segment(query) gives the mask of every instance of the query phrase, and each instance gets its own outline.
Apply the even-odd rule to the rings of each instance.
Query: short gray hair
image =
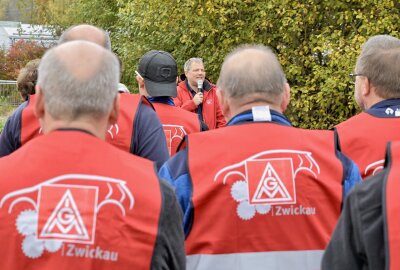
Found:
[[[400,40],[394,37],[387,35],[372,36],[363,46],[361,54],[357,60],[356,69],[356,73],[366,76],[370,82],[376,89],[376,94],[380,97],[385,99],[396,98],[400,98],[400,64],[399,60]]]
[[[103,49],[104,53],[97,55],[98,63],[93,69],[94,71],[86,78],[78,78],[76,74],[66,65],[65,61],[60,60],[61,48],[62,44],[47,51],[40,62],[38,74],[38,83],[44,95],[47,112],[55,119],[70,120],[75,120],[82,116],[90,116],[94,118],[102,117],[110,112],[114,99],[118,93],[119,71],[119,64],[116,56],[112,53]],[[101,48],[99,45],[84,41],[71,41],[84,43]],[[79,59],[75,64],[77,66],[88,63],[79,63]]]
[[[362,46],[362,48],[361,55],[366,54],[370,51],[373,50],[377,50],[381,49],[385,50],[399,47],[400,45],[400,40],[397,38],[393,37],[389,35],[377,35],[369,38]]]
[[[274,103],[280,102],[285,88],[286,78],[281,66],[277,58],[270,48],[262,45],[245,45],[237,48],[226,57],[222,66],[219,78],[217,84],[218,88],[226,92],[230,98],[239,99],[246,96],[253,95],[261,96]]]
[[[108,32],[98,27],[91,25],[81,24],[83,25],[75,25],[71,26],[64,31],[60,37],[58,41],[58,45],[62,44],[69,41],[78,40],[72,36],[71,33],[76,27],[82,27],[80,26],[89,27],[93,27],[93,29],[96,29],[100,31],[103,35],[104,39],[104,43],[102,44],[97,44],[102,46],[106,49],[111,51],[111,41]],[[81,40],[86,40],[82,38]]]
[[[189,72],[192,64],[194,62],[201,64],[203,64],[204,67],[203,59],[201,58],[191,58],[185,62],[184,67],[184,71],[185,73]]]

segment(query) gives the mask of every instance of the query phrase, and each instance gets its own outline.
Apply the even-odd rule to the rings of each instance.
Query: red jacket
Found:
[[[387,160],[389,171],[387,176],[384,181],[386,185],[384,189],[383,204],[384,229],[386,238],[386,256],[388,264],[386,270],[396,270],[400,269],[400,259],[398,255],[400,248],[400,201],[398,195],[400,191],[400,181],[399,177],[400,173],[400,142],[391,142],[388,151]]]
[[[174,155],[177,151],[178,147],[187,134],[201,131],[201,125],[199,120],[197,114],[191,113],[180,108],[176,107],[172,105],[154,102],[152,103],[161,122],[165,133],[168,148],[170,156]]]
[[[1,270],[22,269],[41,269],[45,270],[58,269],[80,269],[84,270],[101,269],[150,269],[158,231],[159,218],[162,205],[162,196],[158,179],[151,162],[119,150],[98,138],[79,131],[53,131],[47,135],[34,139],[18,150],[0,161],[1,178],[0,191],[0,238],[5,244],[0,245],[1,260],[0,265]],[[22,165],[24,170],[14,170]]]
[[[255,124],[231,126],[217,130],[188,136],[188,164],[193,186],[192,202],[194,214],[193,226],[185,242],[187,255],[193,260],[197,258],[198,269],[213,269],[208,263],[229,266],[225,269],[233,269],[235,264],[239,263],[238,269],[265,269],[270,268],[293,269],[293,260],[297,260],[301,269],[315,269],[329,240],[339,216],[343,197],[343,165],[335,154],[334,133],[327,131],[310,131],[272,124]]]
[[[394,140],[400,140],[400,118],[382,118],[371,115],[365,112],[363,112],[335,126],[338,133],[342,152],[356,163],[360,170],[361,175],[363,179],[378,172],[383,168],[385,155],[386,146],[387,142]]]
[[[29,141],[38,136],[42,134],[40,127],[39,121],[35,115],[34,110],[36,102],[36,95],[30,95],[28,101],[28,103],[26,107],[22,112],[21,119],[21,146],[25,144]]]
[[[219,105],[219,101],[216,93],[216,89],[217,89],[215,85],[209,84],[211,88],[204,89],[203,94],[204,96],[202,106],[202,112],[203,120],[207,125],[209,129],[213,129],[225,126],[226,125],[226,121],[224,116]],[[196,112],[197,107],[193,100],[193,96],[187,88],[186,81],[183,81],[178,84],[177,92],[177,96],[174,100],[175,105],[184,109],[191,112]]]

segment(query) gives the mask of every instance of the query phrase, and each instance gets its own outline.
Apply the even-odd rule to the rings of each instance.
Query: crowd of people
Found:
[[[386,35],[373,36],[364,44],[351,77],[355,80],[354,97],[363,112],[336,126],[334,130],[308,130],[293,127],[284,113],[290,101],[290,87],[277,57],[271,49],[262,45],[241,45],[225,57],[216,86],[207,79],[203,59],[195,57],[188,59],[184,66],[184,76],[179,76],[176,61],[170,53],[153,49],[142,56],[135,72],[140,94],[131,94],[119,83],[121,63],[112,52],[109,33],[95,26],[83,24],[68,28],[61,36],[57,46],[48,50],[43,57],[30,63],[19,73],[18,88],[24,101],[8,119],[0,136],[0,237],[1,269],[191,269],[400,269],[400,261],[396,255],[400,250],[400,201],[396,195],[400,190],[400,119],[400,39]]]

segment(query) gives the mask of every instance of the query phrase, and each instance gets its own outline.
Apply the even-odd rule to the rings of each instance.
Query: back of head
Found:
[[[35,59],[28,62],[25,67],[20,70],[17,80],[17,87],[23,99],[25,99],[30,95],[35,94],[35,86],[37,81],[38,73],[38,68],[40,61],[40,59]]]
[[[65,30],[59,39],[58,44],[62,44],[69,41],[79,40],[83,40],[92,42],[104,47],[104,48],[111,51],[111,43],[110,38],[108,33],[102,29],[94,26],[85,24],[78,25],[72,26]]]
[[[73,121],[81,117],[91,117],[95,118],[102,117],[108,114],[111,110],[113,101],[117,93],[119,77],[119,64],[116,55],[93,43],[85,41],[73,41],[58,46],[47,51],[43,57],[39,66],[39,71],[38,84],[44,96],[45,100],[46,112],[50,114],[54,119],[59,120]]]
[[[281,66],[273,52],[267,47],[260,45],[245,45],[236,49],[226,57],[222,66],[219,78],[217,84],[218,88],[224,91],[230,98],[238,100],[245,98],[248,99],[261,99],[269,102],[273,104],[277,104],[281,102],[286,79]]]
[[[176,97],[177,95],[176,83],[177,77],[177,65],[175,60],[172,55],[165,51],[151,50],[144,54],[141,58],[139,62],[138,71],[141,76],[144,80],[145,87],[149,95],[153,97],[165,96],[168,97]]]
[[[362,46],[362,48],[361,55],[366,54],[370,51],[372,50],[376,50],[383,49],[385,50],[398,47],[400,46],[400,40],[397,38],[393,37],[389,35],[377,35],[369,38]]]
[[[370,82],[375,88],[378,96],[385,99],[396,98],[400,98],[400,90],[399,86],[400,78],[400,64],[399,60],[400,40],[396,38],[386,35],[379,35],[371,38],[363,45],[361,54],[357,60],[356,69],[356,73],[367,77]]]

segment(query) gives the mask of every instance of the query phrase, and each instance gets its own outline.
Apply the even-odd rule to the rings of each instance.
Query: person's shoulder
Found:
[[[198,118],[197,114],[190,111],[185,110],[180,107],[167,105],[168,106],[169,106],[174,110],[179,113],[183,115],[185,115],[189,117],[193,117],[198,119]]]
[[[12,113],[9,118],[13,118],[18,117],[21,115],[24,110],[25,109],[26,109],[29,103],[27,102],[29,101],[25,101],[19,105]]]
[[[177,90],[180,91],[188,91],[188,89],[187,89],[185,81],[181,81],[177,86]]]
[[[174,198],[175,200],[175,192],[172,186],[165,180],[161,178],[159,182],[160,182],[160,188],[164,203],[165,202],[171,202]]]
[[[161,171],[165,169],[168,170],[168,175],[169,173],[172,178],[173,179],[177,179],[181,176],[187,174],[188,174],[189,169],[188,168],[188,152],[187,148],[184,148],[178,152],[173,156],[169,159],[167,161],[160,170],[159,173],[162,177],[163,173],[160,174]]]
[[[384,170],[379,173],[371,177],[367,178],[360,183],[355,185],[354,189],[349,193],[349,199],[353,200],[357,200],[358,204],[358,208],[360,212],[364,213],[373,210],[377,210],[381,209],[382,203],[382,190],[384,183],[384,178],[387,170]]]
[[[149,118],[154,119],[158,119],[157,116],[154,105],[150,103],[150,104],[147,103],[147,99],[144,99],[143,102],[139,103],[138,109],[139,113],[138,112],[138,117],[142,117],[147,119]]]
[[[335,126],[335,127],[340,129],[341,128],[351,127],[355,121],[357,121],[363,117],[368,117],[368,114],[364,112],[362,112],[360,113],[355,115],[340,123]]]
[[[204,86],[204,90],[211,92],[216,91],[217,88],[216,85],[215,85],[211,82],[209,80],[205,80],[203,84]]]

